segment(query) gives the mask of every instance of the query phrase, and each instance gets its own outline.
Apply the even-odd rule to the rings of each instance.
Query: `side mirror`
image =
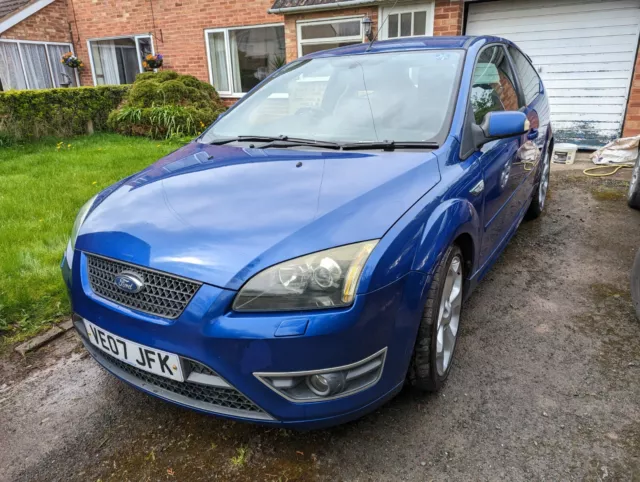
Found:
[[[517,111],[500,111],[496,112],[490,112],[486,114],[481,126],[473,125],[473,136],[477,149],[490,141],[522,135],[528,132],[530,128],[529,121],[524,113]]]

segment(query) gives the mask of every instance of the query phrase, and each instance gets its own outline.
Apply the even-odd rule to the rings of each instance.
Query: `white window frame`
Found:
[[[389,24],[387,14],[398,14],[398,28],[400,32],[400,15],[403,13],[412,13],[412,19],[411,23],[412,35],[405,37],[400,36],[391,38],[396,39],[414,37],[413,32],[413,13],[417,11],[427,11],[427,22],[424,36],[433,36],[435,17],[435,1],[430,1],[410,4],[406,4],[394,7],[389,5],[379,7],[378,16],[378,22],[380,26],[383,21],[382,29],[379,33],[379,39],[384,40],[389,39],[388,32]]]
[[[304,45],[309,44],[313,45],[330,44],[345,42],[359,41],[360,43],[364,42],[365,33],[362,24],[363,15],[356,15],[352,16],[330,17],[314,20],[305,20],[296,22],[297,48],[299,57],[303,56],[302,49]],[[333,23],[342,23],[355,21],[353,20],[359,20],[360,26],[360,36],[347,36],[312,39],[302,39],[302,33],[301,31],[303,26],[328,24]]]
[[[28,77],[25,68],[23,55],[20,46],[22,44],[33,44],[44,45],[46,54],[51,81],[56,89],[53,72],[51,65],[52,60],[50,57],[47,45],[65,46],[69,48],[69,51],[75,55],[73,44],[65,42],[34,41],[28,40],[0,39],[0,42],[18,44],[18,50],[25,82],[28,90],[34,89],[29,84]],[[75,72],[76,85],[80,86],[78,71],[77,69],[73,69]],[[61,59],[57,59],[58,63]]]
[[[141,58],[138,40],[142,38],[148,38],[150,41],[153,55],[155,55],[155,47],[152,34],[146,33],[148,34],[136,34],[107,37],[93,38],[87,39],[87,47],[89,55],[91,70],[94,86],[98,86],[95,71],[94,62],[91,45],[91,42],[125,39],[134,39],[138,61],[139,73],[143,73],[144,71],[142,64],[142,58]]]
[[[232,98],[240,98],[247,94],[246,93],[240,92],[233,92],[233,79],[231,57],[229,47],[230,43],[229,38],[229,32],[235,30],[239,30],[255,28],[282,27],[284,28],[284,23],[272,23],[268,24],[260,24],[256,25],[240,26],[217,28],[209,28],[204,30],[204,37],[208,67],[210,85],[214,85],[211,58],[209,38],[209,33],[224,33],[225,53],[227,69],[227,80],[230,90],[226,91],[216,90],[221,97]]]

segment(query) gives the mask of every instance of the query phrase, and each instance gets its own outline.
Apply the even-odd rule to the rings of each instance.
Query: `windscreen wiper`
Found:
[[[434,142],[418,141],[414,142],[406,141],[408,142],[398,141],[388,141],[359,142],[346,144],[341,145],[343,150],[374,150],[381,149],[387,151],[392,151],[396,149],[437,149],[440,145]]]
[[[294,138],[286,136],[281,136],[264,145],[258,147],[259,149],[274,148],[282,148],[304,146],[314,147],[338,150],[342,148],[342,145],[338,143],[327,141],[320,141],[312,139]]]
[[[285,136],[274,137],[266,136],[239,136],[228,138],[217,139],[209,143],[212,145],[222,145],[227,144],[233,142],[268,142],[280,140],[287,137]]]
[[[277,137],[265,136],[240,136],[229,138],[218,139],[211,142],[212,145],[222,145],[234,142],[266,142],[266,144],[256,147],[260,149],[271,148],[283,148],[301,146],[307,146],[332,149],[340,149],[341,145],[337,143],[325,141],[321,141],[310,139],[294,138],[283,135]]]

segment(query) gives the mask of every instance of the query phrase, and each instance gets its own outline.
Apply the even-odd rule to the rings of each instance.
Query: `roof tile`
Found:
[[[10,15],[23,7],[28,4],[32,0],[0,0],[0,19]]]
[[[276,9],[296,7],[311,7],[336,3],[338,3],[345,0],[275,0],[272,9]],[[373,1],[370,3],[374,3],[374,0]]]

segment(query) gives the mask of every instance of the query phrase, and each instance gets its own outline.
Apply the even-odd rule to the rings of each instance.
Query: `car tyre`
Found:
[[[447,378],[451,369],[459,328],[464,286],[464,260],[462,252],[458,246],[452,245],[445,252],[435,272],[428,294],[417,336],[412,359],[408,374],[408,380],[410,385],[420,390],[432,392],[439,390]]]
[[[550,153],[551,146],[545,152],[542,162],[541,174],[533,194],[531,203],[525,216],[526,220],[532,220],[537,218],[542,214],[544,207],[549,185],[550,172],[551,152]]]
[[[627,202],[630,207],[636,209],[640,209],[640,156],[636,161],[636,162],[633,168],[629,189],[628,188]]]

